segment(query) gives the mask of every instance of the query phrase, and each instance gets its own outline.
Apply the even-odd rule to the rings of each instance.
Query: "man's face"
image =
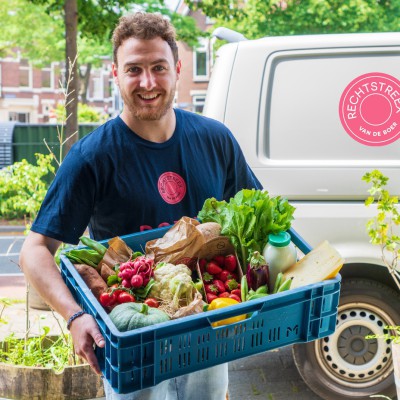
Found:
[[[168,43],[160,38],[149,40],[131,38],[124,41],[118,50],[117,55],[118,66],[113,65],[113,73],[116,84],[119,86],[120,92],[124,102],[124,105],[134,118],[145,121],[158,120],[168,112],[172,107],[176,86],[180,71],[180,61],[175,65],[171,48],[169,47]]]

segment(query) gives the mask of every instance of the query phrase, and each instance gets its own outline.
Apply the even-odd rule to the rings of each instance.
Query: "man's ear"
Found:
[[[177,77],[179,78],[181,70],[181,60],[178,60],[176,64],[176,69]]]
[[[115,83],[118,87],[119,85],[117,71],[117,67],[115,63],[112,63],[112,73],[114,80]]]

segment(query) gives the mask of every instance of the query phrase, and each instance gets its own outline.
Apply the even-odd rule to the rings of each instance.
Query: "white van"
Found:
[[[222,122],[230,128],[240,145],[250,166],[264,186],[273,195],[284,195],[296,208],[293,228],[313,247],[326,238],[347,261],[341,272],[342,278],[341,297],[335,334],[327,338],[293,347],[293,355],[300,374],[312,390],[324,399],[368,399],[370,395],[379,394],[394,398],[396,394],[390,343],[383,340],[365,340],[366,335],[383,333],[386,325],[400,325],[400,293],[382,262],[379,248],[370,244],[365,222],[377,212],[363,205],[369,186],[361,179],[365,173],[377,169],[390,178],[388,188],[392,195],[400,194],[400,123],[400,33],[376,33],[372,34],[353,34],[277,37],[269,37],[256,40],[235,39],[218,50],[206,98],[204,114]],[[223,38],[224,31],[220,29],[214,35]]]

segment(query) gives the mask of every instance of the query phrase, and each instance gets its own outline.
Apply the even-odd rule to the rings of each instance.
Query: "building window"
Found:
[[[195,95],[193,97],[192,95],[193,111],[194,112],[202,114],[205,102],[206,95]]]
[[[92,98],[95,99],[103,99],[104,90],[103,85],[103,81],[102,77],[94,77],[92,81],[93,87],[92,86],[93,93]]]
[[[19,72],[19,86],[22,87],[31,87],[31,69],[29,65],[28,60],[23,59],[20,61]]]
[[[43,68],[41,71],[41,87],[47,89],[53,88],[52,87],[52,79],[51,68],[47,67],[48,68]]]
[[[209,41],[206,39],[201,39],[199,46],[195,50],[193,54],[194,58],[193,63],[193,71],[194,77],[193,77],[195,81],[207,81],[209,78]]]
[[[9,121],[14,121],[24,123],[29,123],[30,121],[30,115],[29,113],[13,112],[9,112]]]

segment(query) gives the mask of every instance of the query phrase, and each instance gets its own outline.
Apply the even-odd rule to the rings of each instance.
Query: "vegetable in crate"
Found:
[[[231,242],[234,246],[245,274],[249,256],[252,252],[257,251],[261,253],[267,242],[269,234],[289,230],[295,209],[288,201],[280,196],[274,197],[270,197],[267,191],[243,189],[236,194],[229,202],[223,201],[218,201],[214,198],[210,198],[205,201],[202,209],[198,214],[199,219],[203,222],[218,222],[221,226],[221,234],[229,237]]]
[[[138,289],[146,286],[154,275],[153,266],[154,268],[154,260],[145,256],[140,256],[131,261],[123,263],[119,266],[118,277],[122,279],[121,285],[128,288]]]
[[[246,275],[249,288],[255,291],[259,288],[263,286],[268,287],[269,283],[269,268],[263,256],[256,250],[252,255],[249,262],[247,266],[247,271]]]
[[[213,300],[212,300],[210,304],[204,306],[204,311],[210,311],[215,310],[234,305],[239,304],[239,301],[236,300],[228,297],[229,298],[217,298]],[[225,325],[230,324],[246,319],[246,315],[241,315],[237,316],[231,317],[211,324],[213,327],[217,327]]]
[[[99,300],[100,296],[103,292],[107,291],[108,287],[100,275],[96,270],[96,269],[86,264],[74,264],[75,269],[76,269],[88,287],[92,292],[95,297]]]
[[[133,303],[131,302],[118,305],[113,309],[109,315],[111,320],[119,331],[123,332],[144,327],[155,324],[168,321],[170,319],[167,314],[158,308],[150,307],[146,304],[142,303]]]
[[[186,306],[193,301],[196,290],[192,281],[190,268],[183,264],[159,263],[154,270],[154,278],[155,282],[150,291],[149,296],[155,298],[167,306],[170,312],[175,312],[179,307]]]

